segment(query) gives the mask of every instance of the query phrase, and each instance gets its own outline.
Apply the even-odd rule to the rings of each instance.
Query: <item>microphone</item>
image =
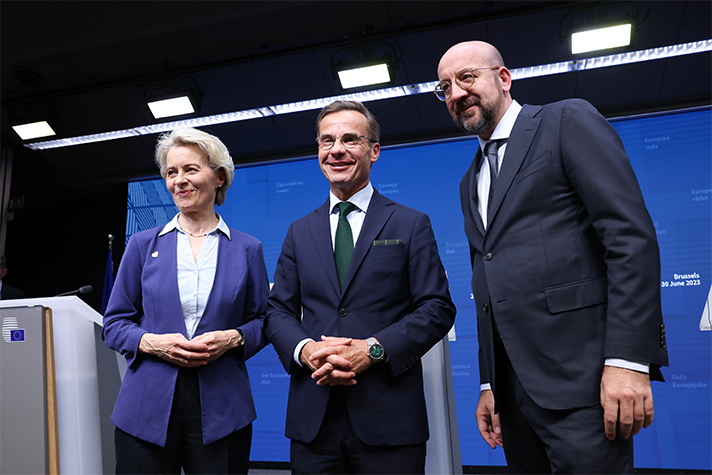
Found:
[[[59,294],[54,297],[73,295],[78,294],[84,294],[89,293],[93,291],[93,287],[90,285],[87,285],[83,286],[78,289],[72,291]]]

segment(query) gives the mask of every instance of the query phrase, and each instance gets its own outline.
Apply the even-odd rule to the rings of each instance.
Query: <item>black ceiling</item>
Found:
[[[566,44],[559,39],[563,16],[575,9],[606,6],[603,2],[529,1],[55,1],[1,1],[1,29],[2,140],[20,145],[7,120],[13,110],[50,105],[61,114],[64,125],[61,137],[87,135],[156,123],[143,100],[144,86],[159,79],[186,75],[196,80],[205,94],[200,115],[211,115],[336,95],[342,92],[330,73],[330,58],[336,50],[366,41],[388,41],[403,57],[395,74],[398,86],[435,80],[437,63],[444,51],[459,41],[474,39],[489,41],[500,49],[510,69],[571,60]],[[542,103],[570,97],[584,97],[609,116],[709,104],[712,80],[710,52],[662,60],[516,81],[512,95],[521,103]],[[156,174],[153,159],[154,135],[34,152],[37,163],[50,168],[64,186],[80,186]],[[314,122],[317,110],[211,126],[208,130],[223,139],[238,164],[315,153]],[[639,11],[641,22],[630,50],[640,50],[712,38],[712,2],[704,0],[619,2]],[[368,103],[383,128],[383,145],[458,134],[444,106],[431,93]]]

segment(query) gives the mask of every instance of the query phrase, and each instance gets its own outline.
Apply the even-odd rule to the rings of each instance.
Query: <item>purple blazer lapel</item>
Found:
[[[237,248],[234,241],[232,241],[223,234],[219,232],[219,242],[216,271],[212,288],[207,300],[203,315],[196,331],[196,334],[200,334],[205,331],[202,327],[204,323],[211,321],[211,315],[220,311],[221,297],[235,295],[235,285],[238,280],[226,278],[231,273],[240,271],[233,268],[234,264],[242,261],[234,255]],[[233,239],[237,239],[236,233],[233,233]]]
[[[177,333],[186,334],[185,326],[178,287],[177,276],[177,230],[156,238],[155,247],[146,258],[144,277],[155,287],[160,287],[156,294],[165,296],[165,299],[151,299],[151,303],[154,307],[154,314],[160,319],[161,333]]]

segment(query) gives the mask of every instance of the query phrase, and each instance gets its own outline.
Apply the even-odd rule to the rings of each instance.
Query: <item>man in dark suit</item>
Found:
[[[7,265],[7,260],[5,256],[1,254],[0,259],[0,300],[4,300],[21,299],[25,298],[25,293],[18,289],[10,286],[3,282],[2,280],[8,272]]]
[[[605,119],[588,102],[573,99],[544,106],[521,106],[510,96],[511,76],[496,48],[484,42],[464,42],[451,47],[439,62],[436,95],[443,100],[456,123],[479,138],[480,148],[459,187],[473,270],[472,287],[476,304],[482,389],[476,415],[480,432],[489,446],[503,445],[508,464],[515,473],[633,473],[633,449],[632,436],[652,422],[653,406],[650,379],[662,380],[660,366],[668,364],[659,288],[660,263],[655,231],[621,140]]]
[[[426,442],[429,436],[420,357],[445,336],[454,323],[455,309],[428,216],[383,197],[370,184],[370,168],[380,155],[380,129],[373,115],[359,102],[338,101],[324,108],[316,121],[320,168],[329,182],[332,193],[324,205],[290,225],[276,269],[265,325],[266,333],[291,377],[285,435],[291,439],[292,473],[424,473]]]

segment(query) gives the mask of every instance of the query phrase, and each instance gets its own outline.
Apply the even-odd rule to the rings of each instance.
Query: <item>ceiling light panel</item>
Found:
[[[41,121],[37,122],[12,126],[13,130],[19,135],[22,140],[30,140],[32,139],[46,137],[55,135],[55,132],[47,121]]]
[[[188,95],[174,98],[156,101],[147,103],[155,119],[159,119],[169,117],[187,114],[194,113],[195,111]]]
[[[391,78],[388,65],[384,63],[374,65],[346,70],[342,70],[337,73],[343,89],[355,88],[391,82]]]
[[[571,42],[572,54],[580,54],[600,50],[611,49],[630,45],[631,41],[632,26],[629,22],[625,24],[572,33],[571,38]]]

